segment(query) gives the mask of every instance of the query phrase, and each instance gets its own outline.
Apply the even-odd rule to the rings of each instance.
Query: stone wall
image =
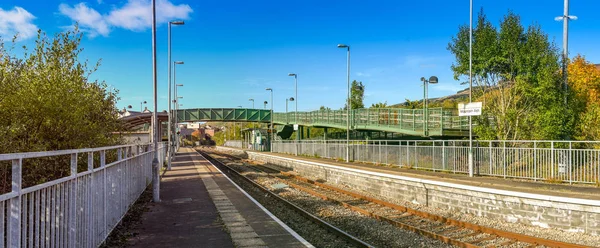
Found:
[[[546,228],[550,227],[575,232],[583,232],[595,235],[600,235],[600,201],[575,198],[559,197],[480,187],[415,178],[336,166],[323,163],[318,163],[248,151],[246,153],[249,159],[261,161],[274,164],[291,169],[303,176],[322,179],[334,183],[346,185],[351,188],[368,192],[388,198],[396,199],[443,209],[460,212],[512,222],[517,222]],[[218,149],[234,150],[234,149],[218,147]]]

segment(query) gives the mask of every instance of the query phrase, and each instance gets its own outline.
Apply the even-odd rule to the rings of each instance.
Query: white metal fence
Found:
[[[239,148],[244,148],[244,142],[241,140],[227,140],[229,141],[225,141],[224,146],[228,147]]]
[[[508,178],[518,178],[536,180],[546,180],[556,182],[581,183],[600,183],[600,142],[552,141],[473,141],[474,171],[476,175],[484,175]],[[350,141],[350,160],[370,163],[395,165],[412,168],[468,174],[468,141],[464,140],[444,141],[440,140],[432,141],[417,141],[413,140],[393,141]],[[346,154],[346,142],[338,140],[324,140],[314,141],[306,140],[299,143],[295,141],[274,141],[273,146],[273,152],[294,154],[298,148],[298,154],[303,155],[345,160]]]
[[[12,188],[11,192],[0,195],[0,247],[96,247],[103,243],[110,233],[145,189],[151,182],[154,151],[150,145],[126,145],[87,149],[9,154],[0,154],[0,162],[12,164]],[[25,188],[23,186],[23,171],[27,169],[28,161],[57,158],[66,157],[71,162],[64,165],[70,169],[70,175],[65,177]],[[158,149],[159,165],[163,165],[166,151],[166,144],[160,143]]]

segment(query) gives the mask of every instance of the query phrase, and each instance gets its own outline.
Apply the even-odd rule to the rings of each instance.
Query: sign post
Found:
[[[459,116],[477,116],[481,115],[482,111],[482,102],[474,102],[465,104],[459,102],[458,106]]]
[[[464,104],[462,103],[458,104],[458,108],[459,116],[469,116],[470,119],[472,115],[473,116],[477,116],[481,115],[482,111],[482,102],[469,102],[471,103]],[[468,156],[469,154],[468,160],[469,177],[473,177],[474,173],[473,156],[472,147],[472,123],[470,120],[469,125],[469,151]]]

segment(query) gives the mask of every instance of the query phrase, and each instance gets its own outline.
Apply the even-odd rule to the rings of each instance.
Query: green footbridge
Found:
[[[440,137],[444,136],[459,137],[468,136],[468,117],[460,117],[456,115],[456,111],[450,109],[434,108],[428,109],[426,119],[423,109],[412,109],[382,108],[380,109],[355,109],[350,112],[350,129],[360,131],[377,131],[397,133],[407,135],[429,137]],[[346,129],[347,110],[321,110],[309,112],[294,112],[271,114],[271,110],[232,108],[198,108],[194,109],[177,109],[177,122],[194,122],[199,121],[208,122],[212,121],[227,122],[253,122],[270,123],[272,118],[280,137],[287,138],[293,133],[293,124],[310,127],[323,128],[333,128]]]

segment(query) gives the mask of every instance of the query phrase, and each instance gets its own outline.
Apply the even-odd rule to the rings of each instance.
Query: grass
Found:
[[[148,211],[148,204],[152,199],[152,185],[150,184],[131,207],[121,221],[113,230],[105,241],[100,247],[104,248],[113,247],[129,247],[128,241],[132,238],[136,237],[139,234],[132,231],[141,224],[141,219],[144,212]]]

